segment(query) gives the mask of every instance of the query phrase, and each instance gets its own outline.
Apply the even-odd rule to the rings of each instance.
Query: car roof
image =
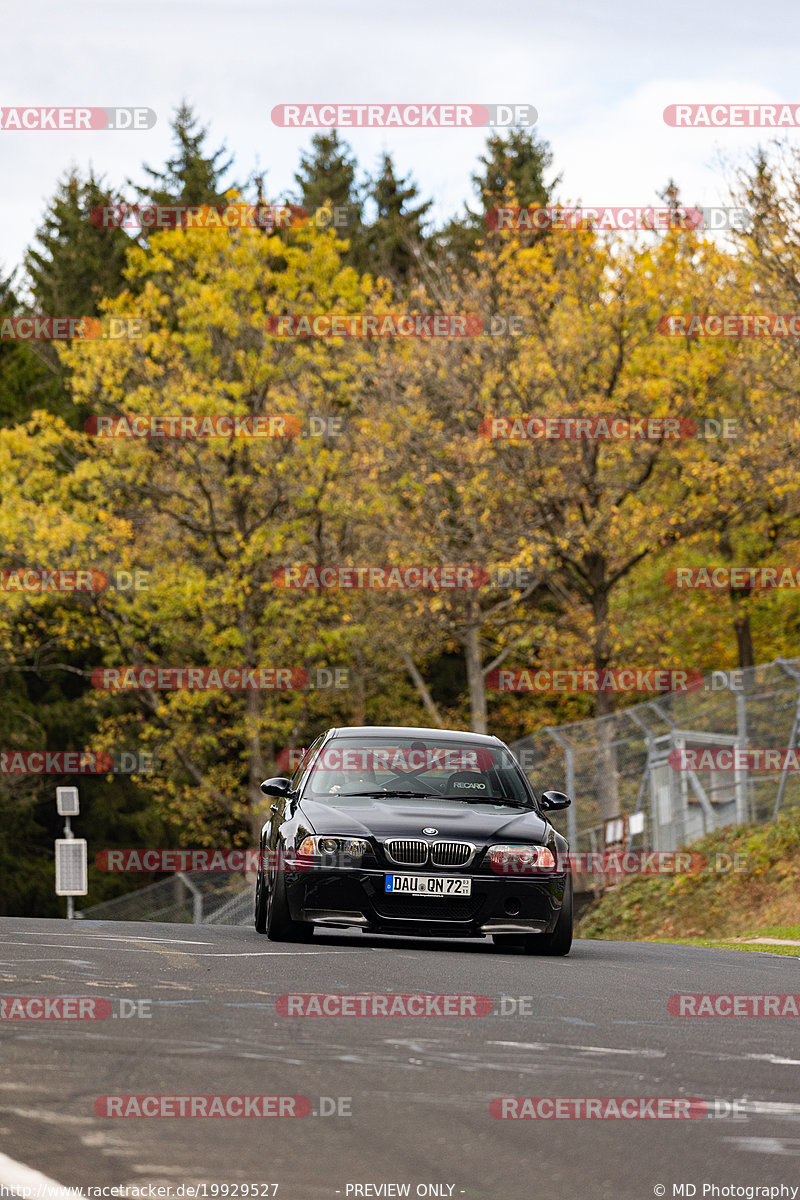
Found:
[[[505,745],[497,736],[477,734],[470,731],[435,728],[392,726],[354,726],[352,727],[335,727],[328,730],[325,737],[350,736],[363,737],[388,735],[395,736],[416,736],[430,738],[443,738],[454,741],[465,741],[493,746]]]

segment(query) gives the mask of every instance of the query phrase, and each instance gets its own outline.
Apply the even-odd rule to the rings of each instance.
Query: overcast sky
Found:
[[[403,0],[396,4],[350,0],[135,0],[135,4],[114,0],[37,0],[36,4],[5,7],[0,46],[3,106],[140,105],[157,111],[155,128],[137,132],[0,132],[0,162],[3,184],[0,272],[19,264],[58,178],[72,165],[94,168],[116,186],[140,175],[143,161],[160,168],[170,151],[169,119],[183,96],[210,128],[210,146],[225,142],[243,179],[256,167],[267,172],[267,190],[274,199],[285,195],[312,133],[274,127],[269,116],[274,104],[398,102],[530,103],[539,111],[538,129],[555,153],[554,171],[564,175],[558,199],[605,205],[651,204],[672,175],[688,204],[723,203],[726,192],[721,160],[743,159],[770,131],[675,129],[663,123],[663,107],[674,102],[800,103],[797,57],[800,40],[800,3],[782,0],[764,6],[739,0],[570,2],[446,0]],[[439,221],[458,211],[470,194],[470,177],[487,136],[482,129],[373,130],[343,130],[363,169],[374,170],[382,150],[389,149],[401,174],[411,172]]]

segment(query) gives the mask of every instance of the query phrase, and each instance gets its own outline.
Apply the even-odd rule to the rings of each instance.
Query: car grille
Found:
[[[438,842],[430,845],[430,855],[432,864],[438,867],[462,867],[467,865],[471,860],[475,852],[475,848],[471,843],[457,842]]]
[[[384,846],[387,856],[395,863],[406,865],[422,865],[427,862],[428,852],[428,847],[426,843],[420,840],[412,839],[391,839],[386,841]]]
[[[373,904],[377,913],[382,916],[398,918],[411,918],[432,920],[468,920],[473,918],[481,902],[480,897],[475,897],[430,899],[425,897],[418,898],[381,894],[373,898]]]

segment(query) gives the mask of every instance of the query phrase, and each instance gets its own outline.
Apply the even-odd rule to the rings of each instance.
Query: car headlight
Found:
[[[297,854],[305,858],[326,859],[330,865],[339,865],[346,866],[360,863],[363,856],[369,852],[370,844],[365,839],[334,836],[321,836],[316,835],[306,837],[298,847]]]
[[[552,853],[547,847],[539,845],[496,845],[489,847],[488,860],[490,868],[498,874],[515,874],[548,872],[556,869],[556,862]]]

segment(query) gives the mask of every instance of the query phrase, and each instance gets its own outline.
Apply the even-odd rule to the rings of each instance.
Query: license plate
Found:
[[[385,892],[435,896],[471,895],[471,882],[469,878],[416,875],[403,874],[390,874],[385,876]]]

